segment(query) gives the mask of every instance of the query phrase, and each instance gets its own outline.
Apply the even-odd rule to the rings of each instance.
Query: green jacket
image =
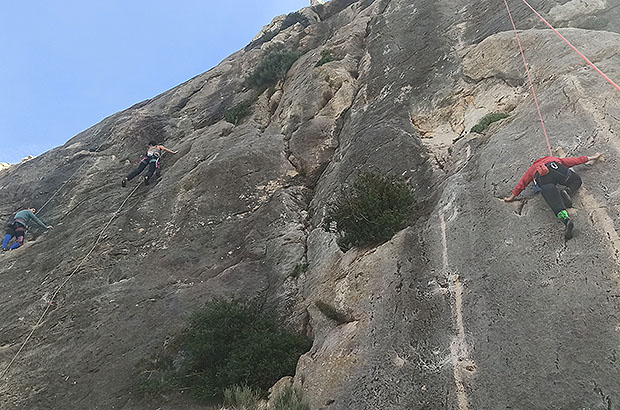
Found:
[[[20,219],[25,221],[26,225],[27,226],[28,226],[30,222],[34,222],[38,225],[43,228],[47,228],[47,225],[36,216],[33,212],[28,209],[24,209],[16,213],[14,217],[15,220]]]

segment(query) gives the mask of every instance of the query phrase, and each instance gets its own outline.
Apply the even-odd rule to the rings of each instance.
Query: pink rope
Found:
[[[557,30],[545,19],[525,0],[522,0],[539,18],[559,36],[593,68],[601,75],[611,84],[620,91],[620,86],[619,86],[605,74],[593,63],[573,45]]]
[[[527,74],[530,86],[542,126],[543,131],[546,141],[550,156],[554,156],[553,155],[549,139],[538,101],[533,84],[529,68],[525,57],[524,52],[513,17],[507,1],[508,0],[504,0],[516,37]]]

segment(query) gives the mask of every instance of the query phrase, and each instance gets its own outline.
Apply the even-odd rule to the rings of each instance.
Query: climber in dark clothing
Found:
[[[127,182],[141,173],[148,166],[149,168],[144,178],[145,184],[149,184],[150,179],[159,167],[159,161],[163,151],[175,154],[178,152],[169,149],[152,141],[150,141],[146,156],[142,157],[138,167],[129,173],[122,181],[121,185],[125,187]]]
[[[29,208],[20,211],[16,213],[12,220],[7,226],[6,236],[4,238],[2,244],[2,248],[4,251],[16,249],[23,245],[25,235],[25,231],[31,221],[34,222],[41,227],[45,229],[52,229],[52,225],[47,225],[34,214],[37,211],[33,208]],[[14,236],[17,239],[9,249],[9,244]]]
[[[566,158],[559,158],[551,156],[544,157],[536,160],[523,176],[518,184],[514,189],[511,196],[504,198],[505,202],[511,202],[517,200],[517,196],[533,181],[540,189],[542,195],[545,200],[559,220],[565,224],[565,239],[571,239],[573,235],[574,224],[571,220],[565,208],[572,208],[572,202],[571,195],[575,193],[580,187],[582,183],[581,178],[570,167],[599,159],[602,154],[598,153],[593,156],[572,157]],[[567,189],[560,190],[557,185],[565,186]]]

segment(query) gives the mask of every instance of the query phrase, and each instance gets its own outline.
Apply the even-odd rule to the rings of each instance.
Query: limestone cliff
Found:
[[[246,47],[211,70],[163,94],[110,117],[56,149],[0,172],[0,214],[8,215],[22,205],[40,206],[53,197],[40,216],[56,228],[29,241],[24,249],[0,255],[0,369],[7,366],[43,312],[56,288],[72,273],[111,219],[95,251],[61,290],[43,321],[0,385],[1,409],[189,409],[202,407],[183,396],[155,406],[141,402],[132,391],[136,362],[160,349],[194,309],[217,296],[260,297],[292,325],[314,337],[313,349],[299,361],[295,382],[315,409],[620,409],[620,235],[620,185],[614,173],[620,147],[616,134],[620,116],[619,94],[517,1],[511,2],[553,147],[571,155],[603,151],[606,162],[579,168],[586,185],[575,200],[576,237],[565,244],[558,224],[540,197],[527,190],[517,205],[502,202],[533,159],[546,155],[546,145],[504,3],[496,0],[334,0],[301,10],[309,23],[282,28],[284,17],[277,18]],[[369,169],[407,177],[417,197],[416,219],[390,241],[373,249],[340,250],[333,235],[320,228],[325,209],[341,186]],[[535,6],[611,78],[620,79],[620,7],[610,1],[539,0]],[[245,81],[265,55],[278,43],[303,53],[279,84],[259,95],[250,117],[234,126],[223,119],[229,109],[251,96]],[[164,157],[162,178],[150,187],[140,186],[116,216],[111,218],[139,181],[123,189],[119,183],[152,138],[180,151]],[[336,326],[314,307],[319,298],[351,314],[352,321]],[[511,114],[481,135],[466,132],[491,111]],[[338,58],[317,68],[324,49]],[[290,275],[300,263],[309,266],[300,276]]]

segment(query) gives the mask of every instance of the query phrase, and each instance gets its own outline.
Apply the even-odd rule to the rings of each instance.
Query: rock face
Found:
[[[20,207],[48,204],[39,215],[56,228],[29,241],[23,249],[0,255],[0,367],[6,368],[47,307],[49,311],[0,384],[1,409],[189,409],[202,407],[181,395],[161,404],[145,403],[134,391],[135,366],[146,357],[157,353],[193,310],[214,297],[258,297],[277,310],[288,323],[315,338],[312,350],[301,358],[294,381],[314,409],[620,409],[620,259],[620,184],[614,172],[620,146],[616,136],[620,114],[619,94],[520,4],[513,9],[553,148],[571,156],[602,151],[607,161],[577,168],[585,183],[570,212],[577,227],[576,237],[565,244],[560,225],[539,196],[527,190],[518,204],[503,202],[531,161],[548,153],[504,3],[490,0],[334,0],[302,11],[312,23],[292,25],[266,41],[262,36],[215,68],[166,93],[110,117],[55,150],[0,172],[0,213],[7,216]],[[415,222],[380,247],[341,252],[334,236],[320,227],[326,208],[342,185],[369,168],[409,178],[418,200]],[[620,8],[608,1],[544,0],[537,8],[611,78],[620,79]],[[227,110],[251,95],[243,81],[277,42],[304,52],[281,83],[260,95],[250,116],[235,127],[222,119]],[[180,152],[163,158],[163,177],[153,185],[120,187],[120,179],[134,166],[151,138]],[[483,136],[467,132],[484,114],[507,111],[511,117],[493,124]],[[317,310],[318,299],[349,313],[352,321],[337,326]],[[340,58],[316,68],[324,49]],[[277,18],[263,33],[278,29],[284,18]],[[108,223],[92,255],[80,264]],[[309,264],[304,274],[291,275],[299,264]],[[50,296],[65,282],[52,304]]]

